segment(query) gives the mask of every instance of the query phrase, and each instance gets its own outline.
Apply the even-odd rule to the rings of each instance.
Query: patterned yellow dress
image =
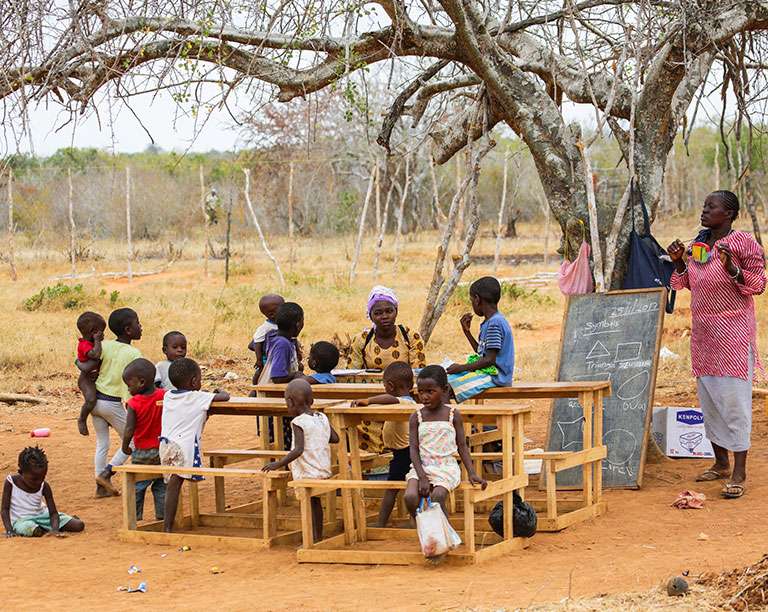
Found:
[[[413,369],[418,369],[426,366],[425,352],[423,339],[418,332],[412,331],[406,326],[397,325],[395,340],[392,346],[388,348],[383,348],[378,345],[374,337],[366,344],[371,329],[364,330],[353,338],[350,356],[346,367],[354,369],[384,369],[394,361],[403,361],[410,364]],[[379,453],[384,451],[382,436],[383,422],[364,421],[358,428],[360,439],[360,450]]]

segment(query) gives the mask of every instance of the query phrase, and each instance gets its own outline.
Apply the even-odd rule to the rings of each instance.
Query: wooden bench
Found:
[[[300,480],[288,484],[296,490],[301,503],[302,523],[302,547],[296,555],[300,562],[380,564],[424,563],[424,558],[418,547],[416,529],[369,527],[363,491],[379,491],[404,488],[407,483],[363,480],[357,426],[362,420],[395,421],[408,421],[413,409],[405,406],[383,406],[355,407],[342,405],[327,408],[326,412],[339,433],[340,441],[336,448],[339,458],[339,477],[327,480]],[[523,423],[531,416],[529,406],[473,406],[461,407],[465,423],[494,423],[502,433],[502,478],[488,485],[485,491],[467,484],[465,472],[459,490],[462,494],[463,518],[456,514],[453,518],[463,539],[462,545],[446,556],[446,562],[464,564],[490,559],[524,547],[527,540],[514,536],[512,523],[513,509],[513,492],[522,490],[528,485],[528,478],[523,469]],[[343,533],[314,543],[309,498],[341,490]],[[489,531],[481,533],[476,523],[475,508],[479,503],[485,505],[492,497],[504,500],[504,539]],[[407,550],[378,550],[366,543],[370,541],[409,539]],[[480,520],[480,528],[488,523]]]
[[[383,528],[366,526],[364,513],[360,520],[361,529],[356,539],[354,530],[347,530],[348,522],[345,518],[345,532],[325,539],[320,542],[314,542],[310,498],[341,490],[358,494],[365,490],[406,489],[407,482],[401,481],[343,480],[339,479],[317,480],[308,479],[289,482],[289,486],[296,489],[301,505],[302,547],[297,553],[298,562],[396,565],[425,564],[425,558],[418,548],[418,534],[414,528]],[[450,521],[464,542],[460,547],[448,553],[446,560],[449,564],[466,565],[489,560],[526,547],[527,539],[511,536],[502,538],[486,528],[488,524],[484,517],[478,522],[473,511],[475,504],[526,486],[527,478],[522,474],[502,482],[490,483],[485,490],[465,481],[458,486],[464,497],[464,517]],[[350,538],[357,543],[401,539],[410,541],[412,545],[408,551],[392,551],[357,549],[346,547]],[[511,523],[506,534],[512,534]],[[478,540],[482,543],[482,547],[478,547]]]
[[[182,468],[170,466],[128,464],[114,467],[115,472],[122,474],[123,486],[123,524],[117,535],[122,541],[172,545],[218,546],[249,550],[267,548],[276,544],[293,543],[300,541],[300,530],[278,533],[277,492],[286,488],[291,474],[285,471],[263,472],[259,470],[236,468]],[[201,513],[198,486],[198,482],[191,481],[181,489],[188,488],[189,514],[185,515],[181,495],[174,525],[175,533],[164,533],[162,520],[137,526],[135,486],[138,481],[152,479],[169,474],[206,476],[215,478],[232,478],[257,480],[262,486],[261,515],[217,512],[211,513]],[[210,533],[194,533],[198,530],[206,531]],[[229,535],[233,532],[249,535]],[[215,535],[217,530],[226,532]]]
[[[243,450],[233,449],[217,449],[203,452],[203,456],[209,458],[210,468],[222,468],[226,466],[246,461],[259,459],[267,461],[273,461],[281,459],[289,452],[285,450],[267,449],[247,449]],[[225,482],[222,476],[214,476],[214,484],[215,506],[217,512],[222,513],[226,511],[226,501]],[[391,454],[361,453],[361,460],[365,469],[371,469],[388,463],[391,458]],[[283,493],[281,489],[278,493],[278,501],[281,505],[285,502]]]

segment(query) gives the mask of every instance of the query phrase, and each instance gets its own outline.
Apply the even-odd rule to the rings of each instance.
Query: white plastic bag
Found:
[[[461,540],[458,534],[451,526],[440,505],[428,498],[422,500],[416,515],[417,531],[422,551],[425,557],[430,558],[438,557],[447,553],[461,544]]]

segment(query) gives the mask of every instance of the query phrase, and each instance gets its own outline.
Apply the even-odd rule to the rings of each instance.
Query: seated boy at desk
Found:
[[[497,308],[501,297],[501,286],[498,280],[492,277],[482,277],[471,284],[469,293],[474,314],[484,318],[480,325],[479,339],[475,339],[471,331],[472,313],[465,313],[460,320],[462,329],[472,348],[478,356],[476,360],[460,364],[454,363],[448,367],[449,381],[458,401],[463,401],[493,386],[511,386],[513,378],[514,364],[514,341],[510,325]],[[475,373],[472,377],[455,375]]]
[[[362,406],[390,404],[415,404],[412,393],[414,383],[413,372],[409,364],[401,361],[394,361],[383,371],[383,385],[386,393],[357,401],[353,405]],[[384,423],[382,434],[384,446],[392,451],[393,457],[390,462],[387,480],[394,481],[405,481],[406,475],[410,469],[409,421],[388,421]],[[398,493],[398,489],[389,489],[384,493],[378,519],[378,527],[385,527],[388,521],[395,503]]]

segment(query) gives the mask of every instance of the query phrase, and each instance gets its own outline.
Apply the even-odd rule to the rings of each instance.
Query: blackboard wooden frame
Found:
[[[644,418],[644,427],[636,485],[632,486],[612,486],[604,488],[619,489],[639,489],[642,485],[654,403],[655,399],[655,390],[658,366],[658,357],[663,331],[667,294],[666,288],[646,288],[605,292],[603,295],[628,295],[642,293],[647,294],[658,293],[659,304],[656,336],[650,375],[650,388],[646,414]],[[564,308],[555,378],[559,380],[564,344],[564,339],[571,302],[572,298],[568,297]],[[550,449],[550,439],[552,428],[552,422],[557,400],[551,400],[547,428],[546,449]],[[558,485],[558,490],[579,490],[583,487],[579,484],[567,486]],[[545,483],[541,482],[538,488],[543,489]]]

